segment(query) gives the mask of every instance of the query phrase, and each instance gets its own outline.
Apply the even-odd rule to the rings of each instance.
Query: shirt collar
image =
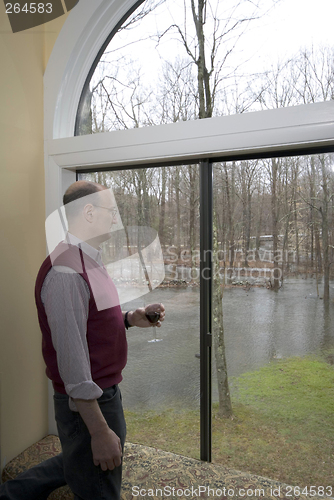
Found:
[[[103,265],[102,258],[102,250],[100,246],[98,250],[86,242],[80,239],[74,235],[69,232],[68,232],[66,236],[66,240],[69,244],[77,246],[82,249],[82,251],[95,261],[100,265],[102,266]]]

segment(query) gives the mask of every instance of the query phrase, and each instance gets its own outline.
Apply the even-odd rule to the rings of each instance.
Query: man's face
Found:
[[[112,193],[109,189],[99,192],[97,197],[93,204],[94,230],[96,237],[101,243],[105,241],[111,237],[112,227],[113,225],[117,224],[117,208],[115,200]]]

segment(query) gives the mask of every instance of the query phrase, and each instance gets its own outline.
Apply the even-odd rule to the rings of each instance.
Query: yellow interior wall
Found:
[[[41,352],[41,336],[38,324],[34,300],[34,285],[37,272],[46,255],[44,226],[45,214],[44,158],[43,149],[43,74],[51,51],[67,15],[41,26],[13,34],[5,10],[4,2],[0,2],[0,88],[1,102],[0,125],[0,172],[0,264],[1,268],[0,333],[0,452],[1,468],[20,452],[47,434],[48,427],[47,410],[47,380]]]

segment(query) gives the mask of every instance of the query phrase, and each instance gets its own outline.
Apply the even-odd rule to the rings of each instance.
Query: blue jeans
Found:
[[[15,479],[7,482],[0,486],[0,500],[46,500],[49,494],[58,487],[68,484],[73,492],[75,500],[120,500],[122,465],[111,471],[104,471],[93,463],[90,434],[79,413],[70,411],[68,404],[68,396],[58,393],[54,393],[55,416],[62,448],[62,453],[54,458],[49,459],[21,474]],[[126,435],[126,428],[121,399],[121,394],[117,385],[103,391],[103,395],[98,400],[100,408],[109,426],[116,434],[120,438],[123,449]]]
[[[0,486],[0,500],[46,500],[52,491],[66,484],[64,476],[62,453],[57,456],[44,461],[40,464],[33,467],[22,473],[12,480],[6,482]]]

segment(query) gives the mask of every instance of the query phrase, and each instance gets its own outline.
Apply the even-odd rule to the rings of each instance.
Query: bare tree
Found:
[[[241,0],[233,7],[233,11],[224,20],[218,15],[219,3],[213,4],[206,0],[184,0],[185,20],[190,9],[196,35],[188,34],[188,25],[173,24],[164,32],[158,35],[158,43],[170,31],[176,32],[182,45],[190,59],[196,66],[197,74],[198,119],[212,117],[217,93],[223,80],[223,70],[230,55],[235,48],[237,42],[247,25],[259,15],[259,5],[254,3]],[[214,285],[215,303],[215,318],[213,332],[215,341],[216,361],[218,367],[217,371],[220,405],[220,415],[227,417],[232,416],[232,407],[228,385],[227,368],[225,357],[222,298],[222,291],[220,282],[216,281]],[[214,229],[215,233],[215,253],[218,253],[218,240],[217,231],[218,219],[215,211]],[[210,16],[212,29],[210,35],[206,38],[205,29],[208,15]],[[239,7],[246,5],[253,7],[245,16],[243,11],[239,16]]]
[[[323,298],[325,303],[329,304],[329,279],[330,269],[329,240],[329,210],[330,206],[329,179],[328,167],[326,164],[326,158],[324,155],[320,155],[319,159],[321,168],[323,197],[321,206],[319,208],[322,220],[322,236],[323,258],[324,280],[324,291]]]

